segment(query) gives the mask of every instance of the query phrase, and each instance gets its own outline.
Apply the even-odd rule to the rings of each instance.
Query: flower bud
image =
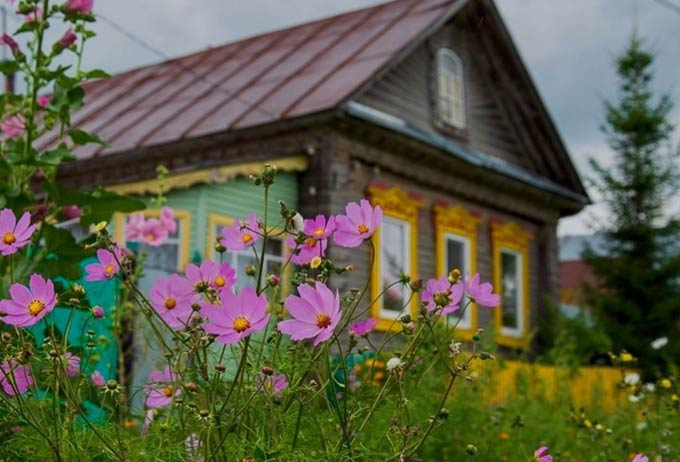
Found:
[[[72,290],[74,293],[75,294],[79,296],[85,295],[85,288],[83,285],[79,284],[73,284],[72,286]]]
[[[271,366],[263,366],[261,370],[262,373],[267,376],[271,376],[273,375],[275,371],[274,370]]]
[[[103,308],[100,306],[94,306],[92,309],[92,314],[94,318],[99,319],[103,318],[105,313],[104,312]]]
[[[225,365],[221,364],[217,364],[216,363],[215,368],[216,371],[221,373],[226,371],[226,369]]]
[[[275,274],[270,274],[267,278],[267,282],[269,286],[274,287],[278,286],[280,282],[280,277]]]
[[[468,444],[466,447],[466,453],[469,455],[473,456],[477,454],[478,450],[479,449],[475,446],[471,444]]]
[[[459,281],[461,277],[461,273],[459,269],[454,269],[449,273],[448,277],[448,281],[452,284],[456,284]]]
[[[420,292],[422,289],[423,285],[423,281],[422,279],[418,279],[416,280],[411,282],[410,285],[410,289],[414,292]]]
[[[116,380],[112,379],[111,379],[107,381],[106,385],[109,390],[113,390],[117,389],[118,385],[118,383]]]
[[[257,273],[257,268],[253,265],[248,265],[245,269],[245,274],[249,276],[255,276]]]

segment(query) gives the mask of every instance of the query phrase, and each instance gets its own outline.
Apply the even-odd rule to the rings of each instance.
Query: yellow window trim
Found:
[[[268,164],[277,166],[280,171],[295,172],[307,170],[309,163],[307,156],[294,156],[292,157],[245,163],[214,168],[204,169],[182,173],[170,173],[163,181],[163,192],[166,193],[171,190],[180,189],[185,189],[197,184],[223,183],[239,176],[246,176],[258,173]],[[159,182],[155,179],[150,179],[130,183],[126,183],[109,186],[108,190],[121,194],[134,195],[158,194]]]
[[[413,281],[417,279],[418,266],[417,261],[418,257],[417,248],[418,214],[422,201],[411,196],[401,189],[397,187],[385,189],[370,185],[368,192],[370,200],[373,205],[380,205],[383,211],[383,215],[389,217],[405,221],[410,225],[410,241],[409,245],[410,257],[410,276]],[[397,331],[401,329],[400,321],[392,319],[380,317],[382,299],[378,299],[382,290],[380,278],[381,249],[380,232],[376,231],[372,236],[372,240],[375,250],[375,260],[371,272],[371,300],[377,300],[371,307],[371,316],[377,320],[376,330],[388,330]],[[418,294],[414,294],[410,304],[410,312],[413,317],[417,314],[420,300]]]
[[[522,330],[519,337],[502,334],[502,305],[496,308],[495,319],[496,342],[501,345],[513,348],[524,348],[528,346],[530,327],[530,297],[529,274],[529,242],[533,239],[532,235],[524,230],[515,221],[502,224],[493,222],[491,226],[493,257],[493,281],[496,292],[500,294],[502,299],[501,268],[501,250],[506,249],[519,253],[522,261],[522,272],[521,276],[523,285],[522,298]]]
[[[467,238],[469,242],[470,264],[469,273],[473,276],[477,271],[477,249],[478,229],[481,222],[480,218],[471,214],[468,210],[459,205],[452,207],[436,204],[433,209],[434,213],[435,229],[436,273],[438,277],[447,275],[454,268],[448,268],[445,260],[446,252],[446,234],[452,234]],[[472,302],[468,307],[470,314],[470,329],[460,328],[456,329],[456,334],[463,339],[471,341],[478,327],[478,307]]]
[[[179,266],[176,270],[182,271],[189,262],[190,254],[191,213],[187,210],[173,209],[175,218],[180,230]],[[124,227],[125,229],[125,219],[128,214],[116,213],[114,217],[115,226],[114,235],[116,242],[120,243],[125,242]],[[160,215],[160,210],[156,209],[148,209],[141,212],[145,217],[152,218],[158,218]]]
[[[205,256],[207,258],[214,258],[215,246],[217,237],[215,230],[218,225],[226,227],[232,226],[235,222],[235,218],[213,213],[208,214],[208,237]],[[284,265],[287,261],[288,263],[280,276],[282,289],[280,292],[284,297],[289,291],[292,267],[292,263],[289,262],[290,250],[286,244],[285,240],[285,236],[281,236],[282,246],[282,257]],[[283,230],[276,228],[269,230],[277,234]]]

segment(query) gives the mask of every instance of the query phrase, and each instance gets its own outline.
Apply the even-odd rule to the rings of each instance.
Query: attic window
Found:
[[[466,125],[464,79],[463,65],[462,61],[456,53],[449,49],[440,49],[437,54],[437,109],[440,120],[443,124],[460,129],[464,129]]]

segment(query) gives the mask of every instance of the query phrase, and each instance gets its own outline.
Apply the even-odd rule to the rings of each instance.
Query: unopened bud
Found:
[[[275,274],[270,274],[267,278],[267,282],[269,286],[274,287],[278,286],[280,282],[280,277]]]
[[[249,276],[255,276],[257,272],[257,268],[253,265],[248,265],[245,269],[245,274]]]
[[[403,324],[407,324],[411,322],[411,315],[409,314],[404,314],[400,319],[400,320]]]
[[[226,371],[226,369],[225,365],[221,364],[216,364],[215,366],[215,370],[221,373]]]
[[[467,454],[472,456],[477,454],[478,450],[479,449],[475,446],[471,444],[468,444],[466,447],[466,452]]]
[[[198,389],[198,387],[196,383],[194,382],[188,382],[185,386],[186,389],[190,392],[196,392]]]
[[[118,386],[118,382],[116,380],[110,379],[112,380],[108,380],[106,384],[107,388],[111,390],[115,390]]]
[[[461,273],[459,269],[454,269],[449,273],[448,277],[448,281],[452,284],[456,284],[459,281],[461,277]]]
[[[274,370],[271,366],[263,366],[261,370],[262,373],[267,376],[271,376],[273,375],[275,371]]]
[[[423,286],[423,281],[422,279],[418,279],[416,280],[411,282],[410,285],[410,289],[414,292],[419,292],[422,290]]]
[[[94,318],[99,319],[103,318],[105,313],[104,312],[103,308],[100,306],[94,306],[92,309],[92,314]]]

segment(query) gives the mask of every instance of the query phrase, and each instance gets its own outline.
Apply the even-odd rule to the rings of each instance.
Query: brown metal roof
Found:
[[[85,106],[73,115],[74,126],[96,133],[112,145],[107,148],[97,145],[88,145],[77,150],[77,157],[82,159],[144,147],[164,144],[286,119],[332,108],[340,104],[384,66],[401,50],[426,32],[460,0],[400,0],[328,18],[257,36],[169,61],[133,70],[110,78],[87,83]],[[44,136],[40,144],[46,146],[55,143],[57,133]]]

